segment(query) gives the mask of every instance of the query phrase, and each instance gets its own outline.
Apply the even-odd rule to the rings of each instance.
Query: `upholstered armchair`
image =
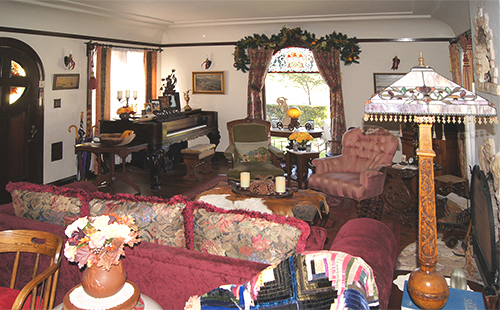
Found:
[[[377,126],[363,126],[347,131],[344,135],[342,141],[342,154],[337,156],[314,159],[312,163],[315,168],[315,172],[309,179],[309,188],[333,195],[353,199],[357,201],[356,206],[358,214],[361,209],[363,200],[377,196],[383,192],[386,175],[378,170],[382,167],[391,165],[393,157],[398,147],[399,142],[398,138],[385,129]]]
[[[265,175],[284,176],[284,171],[280,168],[280,164],[284,156],[284,152],[270,144],[270,122],[262,120],[252,119],[247,118],[245,119],[235,120],[227,123],[230,144],[223,154],[228,161],[229,168],[227,173],[228,179],[240,180],[240,172],[250,172],[250,178],[254,180],[257,175],[267,176]]]

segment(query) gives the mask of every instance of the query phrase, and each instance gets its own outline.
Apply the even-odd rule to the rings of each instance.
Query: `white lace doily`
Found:
[[[69,294],[69,299],[72,304],[76,307],[82,309],[104,310],[116,307],[123,303],[132,297],[134,293],[134,287],[130,283],[126,282],[123,288],[119,292],[112,296],[104,298],[95,298],[89,295],[84,291],[82,286],[78,287]]]

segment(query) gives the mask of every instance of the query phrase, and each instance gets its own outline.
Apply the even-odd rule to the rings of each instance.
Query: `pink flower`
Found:
[[[239,253],[244,254],[248,256],[250,256],[254,251],[255,250],[251,247],[247,246],[243,246],[239,248]]]
[[[253,245],[256,251],[263,251],[267,249],[269,247],[270,243],[271,242],[267,239],[264,239],[260,233],[258,236],[252,237]]]

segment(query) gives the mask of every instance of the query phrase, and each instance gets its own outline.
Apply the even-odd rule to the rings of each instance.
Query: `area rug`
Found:
[[[354,200],[330,195],[326,194],[326,198],[330,211],[328,219],[320,225],[327,230],[327,240],[324,249],[329,249],[335,237],[340,229],[347,221],[360,217],[372,218],[384,222],[394,233],[399,247],[399,242],[401,230],[401,223],[390,219],[382,218],[384,205],[383,201],[378,196],[372,199],[368,199],[363,202],[363,206],[359,216],[355,207],[356,203]],[[214,187],[222,181],[227,180],[226,174],[221,174],[206,182],[201,184],[182,194],[190,199],[194,199],[197,195]],[[292,187],[297,185],[292,182]]]
[[[227,180],[227,175],[225,174],[219,174],[210,180],[199,185],[183,193],[182,195],[185,196],[190,199],[194,199],[197,195],[214,187],[222,181]]]

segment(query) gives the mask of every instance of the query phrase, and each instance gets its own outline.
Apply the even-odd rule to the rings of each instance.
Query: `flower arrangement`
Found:
[[[305,146],[306,143],[313,140],[313,137],[307,132],[294,132],[287,138],[290,140],[296,141],[299,145]]]
[[[94,265],[109,270],[112,265],[118,265],[121,255],[125,255],[123,249],[125,245],[132,247],[140,241],[138,238],[138,228],[135,224],[133,218],[129,215],[121,217],[113,213],[112,214],[93,217],[83,217],[78,219],[66,228],[65,233],[68,239],[65,245],[64,252],[65,257],[71,262],[77,262],[80,269],[86,265],[90,267]]]
[[[133,109],[132,107],[128,106],[123,106],[125,107],[121,107],[117,110],[117,114],[119,115],[125,113],[127,113],[133,115],[136,113]]]

